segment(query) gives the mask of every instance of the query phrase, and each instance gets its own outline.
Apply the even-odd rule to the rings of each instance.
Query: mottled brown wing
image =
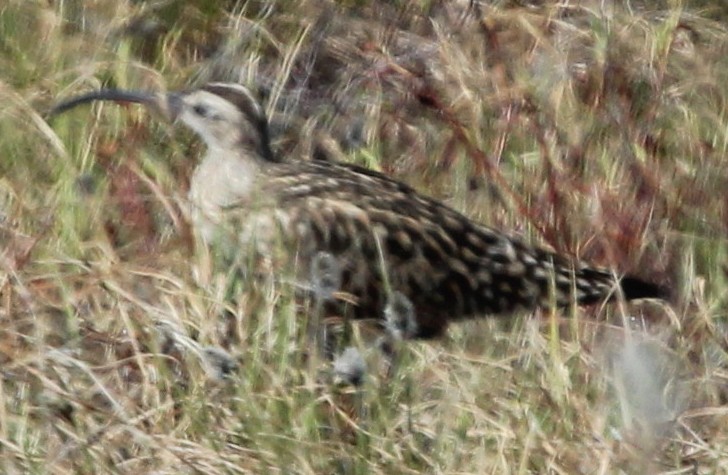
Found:
[[[528,246],[518,240],[476,223],[448,207],[420,195],[408,186],[372,171],[352,166],[322,162],[300,162],[277,168],[269,183],[271,193],[278,197],[278,205],[287,211],[293,227],[299,231],[300,258],[306,261],[320,251],[330,252],[338,259],[343,273],[342,290],[355,295],[360,303],[356,311],[358,317],[381,318],[388,291],[399,291],[411,300],[416,309],[420,336],[434,335],[443,329],[447,321],[482,314],[494,314],[549,304],[567,305],[571,302],[589,303],[607,296],[615,282],[609,273],[577,264],[546,251]]]

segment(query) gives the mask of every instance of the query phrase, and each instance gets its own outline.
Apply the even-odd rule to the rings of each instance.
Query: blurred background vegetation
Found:
[[[48,1],[5,0],[0,6],[0,472],[15,473],[728,473],[728,389],[726,308],[728,91],[728,7],[719,1],[551,1],[336,1],[332,0],[250,1]],[[360,386],[335,385],[302,362],[301,309],[288,288],[263,288],[252,282],[234,309],[223,300],[220,282],[201,287],[193,276],[202,272],[185,218],[185,189],[202,147],[188,133],[160,123],[139,108],[107,104],[78,110],[48,122],[44,114],[57,101],[96,88],[185,89],[213,80],[245,83],[262,99],[270,117],[276,151],[291,159],[345,160],[381,170],[483,222],[571,255],[671,287],[672,300],[481,320],[454,326],[444,341],[405,343],[396,368],[384,371],[375,351],[364,350],[369,370]]]

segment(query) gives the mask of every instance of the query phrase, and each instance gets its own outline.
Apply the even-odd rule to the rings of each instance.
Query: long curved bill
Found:
[[[58,104],[52,108],[48,115],[49,117],[53,117],[76,107],[82,105],[96,101],[111,101],[119,103],[136,103],[144,105],[153,110],[160,113],[170,121],[174,121],[179,113],[181,107],[182,95],[175,93],[154,93],[143,91],[132,91],[113,89],[102,89],[77,96],[69,99]]]

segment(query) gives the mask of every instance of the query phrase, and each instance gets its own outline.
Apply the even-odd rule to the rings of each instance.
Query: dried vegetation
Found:
[[[631,2],[594,0],[373,2],[335,0],[188,2],[7,0],[0,5],[0,384],[0,473],[728,473],[728,386],[726,309],[728,210],[728,106],[728,17],[720,2]],[[184,219],[184,189],[201,146],[182,131],[160,124],[138,108],[103,105],[46,123],[42,114],[58,99],[97,87],[179,88],[215,79],[241,82],[256,88],[268,107],[278,151],[303,159],[342,159],[387,171],[479,220],[571,254],[671,286],[672,302],[542,313],[463,323],[440,342],[396,342],[397,360],[383,372],[375,350],[348,350],[333,366],[338,375],[356,375],[357,386],[334,385],[324,369],[306,364],[307,337],[299,302],[284,284],[247,282],[235,304],[226,299],[224,278],[200,287],[193,276],[206,275]]]

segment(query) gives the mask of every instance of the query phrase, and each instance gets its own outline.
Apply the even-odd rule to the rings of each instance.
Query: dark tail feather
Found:
[[[659,285],[647,282],[638,278],[632,277],[625,277],[620,280],[620,284],[623,295],[628,300],[649,298],[669,299],[669,293],[668,289]]]

